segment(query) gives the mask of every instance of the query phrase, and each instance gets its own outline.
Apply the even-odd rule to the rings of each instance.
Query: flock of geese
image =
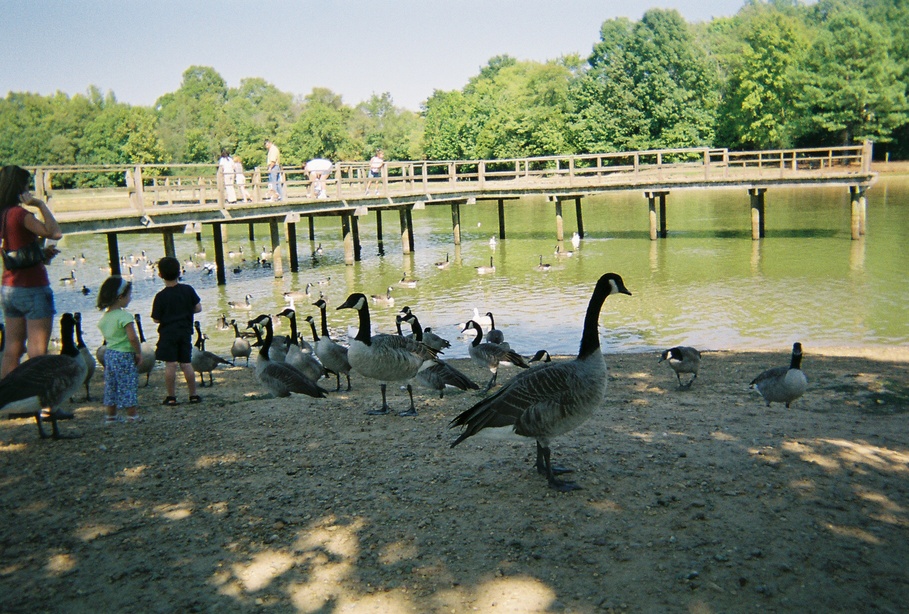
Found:
[[[229,321],[235,335],[230,361],[204,349],[206,337],[197,321],[192,363],[205,386],[204,373],[209,373],[209,386],[214,384],[212,373],[219,366],[244,357],[248,363],[254,347],[258,347],[255,376],[266,391],[277,398],[298,394],[324,399],[330,392],[318,384],[323,377],[336,376],[336,392],[341,390],[341,375],[345,375],[348,391],[352,372],[380,383],[381,405],[367,412],[372,415],[391,414],[386,395],[388,383],[404,383],[409,397],[409,406],[398,415],[415,416],[412,381],[443,394],[447,387],[476,391],[481,387],[439,356],[451,343],[423,327],[412,309],[404,307],[397,316],[398,334],[374,334],[369,310],[370,298],[361,293],[353,293],[337,308],[357,311],[359,327],[346,346],[332,340],[327,322],[327,306],[323,297],[312,303],[320,310],[320,328],[311,315],[306,318],[314,343],[309,344],[299,332],[293,307],[274,315],[262,314],[249,320],[243,330],[236,320]],[[528,361],[509,347],[490,312],[482,316],[475,309],[474,318],[464,323],[462,333],[472,330],[476,333],[468,351],[473,361],[491,372],[480,401],[451,420],[449,427],[462,429],[451,448],[477,433],[500,431],[536,440],[536,469],[558,492],[578,489],[578,484],[556,477],[571,470],[552,465],[550,443],[553,438],[569,432],[587,420],[605,400],[608,370],[600,346],[598,327],[600,313],[608,296],[631,295],[620,275],[608,272],[598,279],[586,309],[578,354],[573,360],[552,362],[544,349]],[[26,360],[0,382],[0,412],[35,416],[41,438],[63,438],[56,421],[69,417],[61,405],[83,385],[90,400],[88,384],[96,363],[82,340],[80,316],[68,313],[61,316],[61,352]],[[801,370],[802,346],[794,343],[790,364],[766,370],[750,382],[767,403],[789,404],[804,394],[808,381]],[[680,388],[690,388],[697,376],[702,356],[697,349],[681,345],[664,351],[661,356],[675,372]],[[524,369],[493,393],[489,393],[496,384],[499,366],[507,364]],[[289,319],[290,335],[274,335],[274,318]],[[144,364],[147,349],[139,315],[135,316],[142,344]],[[42,426],[47,419],[53,426],[49,436]],[[150,361],[146,375],[154,365],[153,349],[149,347]],[[692,377],[683,385],[682,374]],[[402,327],[409,326],[412,332],[406,335]],[[96,358],[103,362],[101,347]],[[249,295],[240,308],[250,304]]]

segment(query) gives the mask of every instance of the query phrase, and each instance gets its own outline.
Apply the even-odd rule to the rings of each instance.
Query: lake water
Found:
[[[456,250],[452,242],[450,207],[436,205],[414,213],[415,254],[402,255],[396,212],[383,214],[384,256],[378,256],[375,213],[360,219],[361,263],[344,265],[339,218],[316,217],[316,242],[309,243],[306,223],[297,224],[301,271],[292,275],[285,255],[283,279],[275,279],[271,270],[255,266],[256,256],[270,245],[267,225],[256,226],[256,241],[249,241],[246,225],[231,226],[227,245],[227,286],[217,287],[215,278],[198,265],[215,260],[210,226],[199,243],[194,234],[176,235],[177,256],[188,263],[184,281],[196,287],[205,308],[199,319],[210,340],[206,348],[227,355],[233,333],[215,328],[221,313],[245,323],[253,314],[278,312],[286,306],[283,294],[316,283],[313,299],[295,303],[299,320],[319,312],[309,304],[323,291],[330,307],[329,325],[340,332],[357,323],[355,311],[334,309],[352,292],[381,294],[392,285],[395,307],[370,306],[374,324],[383,332],[394,332],[394,316],[401,306],[410,305],[424,325],[454,342],[446,357],[465,357],[468,350],[457,325],[478,312],[492,311],[513,348],[528,356],[542,347],[557,355],[577,352],[586,302],[599,275],[610,271],[621,274],[633,295],[608,298],[600,318],[603,349],[612,352],[654,351],[682,343],[704,349],[762,349],[788,353],[793,341],[801,341],[807,350],[823,346],[907,345],[909,337],[906,303],[909,298],[909,176],[882,176],[868,192],[867,236],[861,241],[850,240],[851,207],[847,188],[769,189],[766,194],[766,239],[751,241],[749,198],[745,189],[675,190],[667,198],[669,237],[650,242],[647,201],[639,191],[583,199],[585,237],[572,257],[556,257],[554,205],[541,198],[505,202],[506,238],[492,248],[489,239],[499,231],[495,201],[461,207],[462,245]],[[59,312],[82,311],[87,344],[93,349],[101,340],[97,327],[96,291],[106,275],[107,246],[104,236],[72,235],[60,242],[62,253],[49,268]],[[151,261],[163,256],[163,241],[154,234],[119,235],[120,254],[135,259],[132,311],[143,314],[147,338],[158,337],[149,316],[153,296],[163,285],[141,258],[142,249]],[[576,228],[573,203],[563,204],[566,240]],[[230,311],[228,301],[241,301],[251,293],[252,311]],[[496,273],[478,276],[475,267],[488,264],[493,256]],[[419,280],[415,289],[395,286],[404,275]],[[433,265],[448,255],[452,265],[441,271]],[[552,268],[544,272],[536,270],[541,256]],[[75,283],[59,281],[75,270]],[[325,254],[310,257],[320,242]]]

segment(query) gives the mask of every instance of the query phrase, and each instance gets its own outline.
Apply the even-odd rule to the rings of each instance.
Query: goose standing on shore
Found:
[[[701,356],[700,352],[695,348],[687,346],[677,346],[662,352],[659,362],[668,361],[669,365],[676,373],[680,389],[689,389],[696,378],[698,374]],[[680,378],[680,373],[692,374],[692,378],[688,383],[683,385]]]
[[[47,354],[31,358],[23,362],[0,381],[0,412],[4,413],[25,411],[35,416],[40,437],[45,440],[48,436],[43,429],[43,412],[47,411],[52,424],[52,437],[56,439],[69,438],[60,433],[57,425],[58,413],[63,402],[71,397],[83,385],[87,368],[85,362],[81,360],[74,339],[75,323],[73,313],[64,313],[60,320],[62,346],[60,354]]]
[[[356,336],[349,340],[348,359],[353,369],[362,375],[379,381],[382,397],[382,405],[380,409],[366,412],[370,415],[383,415],[391,412],[387,402],[387,382],[408,381],[406,388],[410,398],[410,407],[397,415],[404,416],[413,416],[417,415],[413,400],[412,386],[409,382],[422,369],[431,366],[435,361],[436,352],[416,340],[394,335],[383,334],[371,335],[371,321],[366,296],[360,293],[353,293],[337,309],[354,309],[358,312],[359,328]]]
[[[607,368],[600,346],[598,327],[599,314],[607,297],[614,293],[630,294],[620,276],[614,273],[607,273],[598,280],[586,311],[578,356],[575,360],[564,362],[550,362],[518,374],[500,390],[459,415],[450,423],[450,427],[461,426],[466,427],[450,447],[455,446],[486,428],[508,429],[518,435],[535,439],[537,448],[536,471],[546,476],[549,486],[563,492],[580,488],[576,484],[558,479],[554,475],[571,471],[555,467],[551,463],[550,441],[555,437],[569,432],[587,420],[603,403],[607,387]]]
[[[417,382],[426,387],[439,392],[440,398],[444,398],[444,391],[446,387],[456,388],[463,391],[470,390],[478,390],[479,386],[463,373],[440,358],[436,358],[436,364],[418,371],[415,378]],[[413,336],[416,341],[425,343],[424,333],[421,329],[418,318],[411,312],[403,316],[397,316],[400,320],[410,325],[412,329]]]
[[[483,335],[481,326],[472,319],[466,323],[462,333],[472,328],[476,331],[476,335],[469,348],[469,354],[475,363],[490,370],[492,376],[483,392],[487,392],[496,384],[498,365],[514,365],[525,369],[529,367],[523,357],[511,350],[501,345],[493,343],[483,343]]]
[[[797,342],[793,344],[790,365],[777,367],[766,370],[751,381],[750,386],[761,394],[768,408],[772,402],[779,402],[784,403],[786,408],[790,408],[790,403],[803,395],[807,388],[807,378],[801,369],[802,349],[801,343]]]
[[[302,372],[286,363],[277,363],[269,360],[269,352],[274,338],[271,317],[267,314],[263,314],[248,323],[248,327],[257,330],[257,326],[263,326],[266,332],[256,362],[256,377],[265,388],[275,397],[287,397],[292,394],[303,394],[315,398],[324,398],[326,391],[320,387],[312,380],[305,376]]]
[[[208,371],[210,379],[209,387],[213,386],[213,371],[219,364],[225,364],[233,366],[233,363],[209,351],[205,350],[204,345],[205,340],[201,330],[201,326],[199,322],[195,320],[194,324],[197,335],[197,339],[192,350],[191,360],[191,364],[195,372],[199,373],[200,377],[200,387],[204,387],[204,373]]]
[[[137,331],[140,341],[140,353],[141,357],[140,362],[137,366],[138,374],[146,374],[146,387],[148,387],[150,378],[150,373],[156,365],[155,345],[146,340],[142,326],[141,319],[141,315],[137,313],[134,317],[136,324]]]
[[[348,349],[331,339],[326,316],[327,304],[323,298],[312,304],[320,310],[322,336],[318,338],[313,330],[315,344],[314,351],[326,369],[334,373],[337,378],[337,384],[336,391],[340,391],[340,375],[345,374],[347,381],[347,391],[351,390],[350,374],[351,366],[348,357]]]
[[[240,331],[236,320],[231,320],[230,324],[233,328],[235,333],[235,337],[232,343],[231,350],[231,354],[235,362],[235,360],[243,356],[246,360],[246,366],[249,367],[249,358],[251,354],[251,345],[247,338],[243,337]]]
[[[300,370],[310,379],[316,382],[325,375],[325,369],[313,353],[313,348],[307,342],[305,348],[303,348],[298,332],[295,309],[287,308],[276,315],[285,317],[290,321],[291,334],[286,336],[286,349],[284,362]]]
[[[83,383],[86,391],[85,401],[91,401],[90,390],[90,382],[96,369],[96,362],[95,357],[86,346],[82,334],[82,316],[80,312],[73,313],[76,339],[76,344],[82,359],[86,365],[86,372],[85,379]]]

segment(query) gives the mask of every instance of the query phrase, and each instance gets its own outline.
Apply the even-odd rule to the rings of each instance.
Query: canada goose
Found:
[[[574,255],[574,251],[565,251],[561,244],[557,244],[555,248],[554,255],[561,258],[570,257]]]
[[[475,267],[476,273],[482,275],[495,273],[496,268],[495,267],[492,255],[490,258],[490,262],[489,266],[479,266]]]
[[[367,298],[362,293],[353,293],[337,309],[357,309],[359,320],[359,328],[356,336],[349,340],[348,359],[353,369],[366,377],[379,380],[382,397],[382,409],[366,412],[371,415],[382,415],[390,412],[386,396],[387,381],[409,381],[406,386],[410,399],[410,407],[398,415],[411,416],[417,414],[413,401],[412,387],[409,382],[420,369],[430,366],[434,362],[436,351],[412,339],[386,334],[370,335],[371,325]]]
[[[208,371],[210,378],[209,387],[213,386],[213,371],[218,365],[223,364],[233,365],[234,364],[211,352],[204,349],[204,338],[201,331],[201,325],[197,320],[194,324],[197,334],[197,338],[192,351],[191,360],[191,364],[195,372],[199,373],[200,377],[200,386],[204,388],[204,373]]]
[[[444,398],[444,391],[447,386],[463,390],[478,390],[479,386],[463,373],[441,359],[436,358],[435,364],[419,370],[414,379],[423,386],[439,392],[440,398]],[[418,318],[412,312],[402,317],[398,316],[401,320],[411,325],[414,339],[418,342],[425,342]]]
[[[500,345],[504,343],[504,333],[495,327],[494,317],[492,312],[487,312],[486,315],[489,319],[490,323],[490,330],[486,334],[486,341],[489,343],[494,343]]]
[[[75,270],[71,270],[70,274],[68,277],[64,277],[59,280],[66,285],[75,283],[76,279]]]
[[[551,362],[551,357],[549,353],[545,349],[541,349],[536,352],[533,357],[529,359],[528,363],[538,363],[543,364]]]
[[[539,263],[537,267],[535,268],[539,271],[547,271],[551,270],[551,264],[549,263],[544,263],[543,261],[543,257],[541,254],[539,257]]]
[[[476,322],[470,319],[462,332],[466,332],[470,327],[475,330],[476,336],[469,348],[470,356],[476,364],[488,368],[493,375],[483,391],[488,392],[496,382],[498,366],[502,364],[509,364],[527,369],[529,366],[519,354],[498,344],[482,342],[483,338],[482,327]]]
[[[246,357],[246,366],[249,366],[249,358],[251,354],[251,345],[249,341],[241,335],[238,325],[234,319],[230,323],[233,328],[235,333],[235,337],[231,347],[231,354],[235,361],[239,357]]]
[[[323,366],[330,371],[335,373],[337,377],[337,384],[336,391],[340,391],[340,376],[343,372],[347,379],[347,391],[351,390],[350,375],[351,367],[348,357],[348,349],[332,340],[328,329],[326,311],[327,305],[324,299],[320,299],[312,304],[319,308],[321,316],[321,337],[317,338],[314,330],[315,350],[316,354],[322,362]]]
[[[312,348],[307,342],[307,347],[305,351],[301,348],[298,333],[296,318],[296,312],[292,309],[288,308],[276,315],[286,317],[290,322],[291,330],[291,334],[286,336],[285,343],[287,347],[284,362],[300,370],[310,379],[316,382],[325,375],[325,369],[312,352]]]
[[[90,294],[91,290],[85,285],[83,285],[81,291],[83,295],[87,295]]]
[[[80,312],[75,312],[73,315],[76,339],[76,344],[80,355],[86,366],[86,374],[83,383],[86,392],[85,401],[91,401],[90,390],[90,382],[96,368],[96,359],[84,342],[82,334],[82,317]]]
[[[228,302],[228,306],[233,310],[241,310],[248,311],[252,309],[251,302],[253,298],[251,294],[246,294],[243,302],[236,301],[232,301]]]
[[[146,374],[146,387],[149,385],[150,373],[156,365],[155,346],[146,340],[142,326],[140,314],[136,313],[134,317],[136,323],[137,331],[140,341],[140,362],[137,367],[138,374]]]
[[[107,348],[105,339],[100,346],[99,345],[95,353],[95,356],[97,360],[97,363],[104,367],[105,363],[104,358],[106,354]]]
[[[424,327],[422,334],[422,343],[435,350],[436,352],[441,353],[446,349],[451,347],[451,343],[447,340],[433,332],[431,327]],[[410,315],[412,312],[409,306],[404,306],[399,313],[406,315]],[[399,334],[403,336],[407,336],[400,332],[400,323],[398,323]]]
[[[500,390],[459,415],[450,423],[450,427],[467,426],[451,446],[451,448],[485,428],[508,427],[517,435],[536,439],[537,447],[536,470],[547,477],[549,486],[563,492],[579,488],[576,484],[556,479],[555,474],[569,472],[551,465],[550,440],[575,428],[585,421],[603,404],[607,386],[607,368],[600,346],[598,328],[599,314],[607,296],[613,293],[630,294],[619,275],[608,272],[598,280],[586,311],[578,356],[573,361],[548,363],[518,374]]]
[[[668,361],[670,366],[676,373],[680,389],[689,389],[696,378],[698,373],[701,355],[697,349],[686,346],[677,346],[662,352],[659,362]],[[692,374],[692,378],[687,384],[683,385],[680,378],[681,373]]]
[[[394,306],[394,299],[391,295],[393,289],[390,285],[387,289],[386,294],[376,294],[371,296],[373,303],[379,305]]]
[[[308,282],[303,290],[285,292],[283,295],[285,302],[291,303],[293,301],[298,301],[307,300],[311,295],[313,284]]]
[[[287,397],[293,394],[303,394],[315,398],[325,398],[325,391],[300,371],[286,363],[277,363],[269,360],[269,351],[274,338],[271,317],[265,313],[248,323],[248,328],[254,328],[258,326],[264,326],[266,333],[256,361],[256,377],[265,388],[275,397]]]
[[[802,356],[802,345],[797,341],[793,346],[790,364],[788,367],[782,366],[769,369],[760,374],[750,383],[751,387],[758,390],[769,408],[772,401],[785,403],[785,407],[789,408],[791,402],[801,397],[807,389],[807,378],[800,368]]]
[[[72,266],[76,265],[77,260],[75,256],[71,258],[66,258],[64,257],[62,261],[65,266]]]
[[[323,256],[324,254],[324,250],[321,243],[319,243],[316,249],[313,251],[312,256],[315,257]]]
[[[72,397],[76,390],[83,385],[87,368],[85,362],[79,358],[79,351],[74,340],[75,321],[72,313],[64,313],[61,318],[62,349],[60,354],[47,354],[31,358],[23,362],[0,381],[0,411],[7,413],[24,410],[35,417],[41,439],[48,437],[43,428],[42,410],[48,409],[52,426],[52,435],[54,439],[69,438],[60,434],[57,423],[60,407],[64,401]]]
[[[225,314],[222,313],[218,318],[216,324],[216,329],[220,331],[225,331],[230,329],[232,325],[228,321]]]
[[[446,253],[446,257],[444,261],[440,261],[433,264],[436,268],[441,270],[446,269],[450,266],[449,253]]]
[[[397,285],[401,287],[410,288],[416,288],[417,286],[418,280],[407,277],[406,272]]]

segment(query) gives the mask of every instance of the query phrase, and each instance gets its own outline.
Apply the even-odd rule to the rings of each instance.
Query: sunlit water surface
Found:
[[[176,236],[177,256],[187,263],[184,281],[196,287],[204,309],[199,319],[210,340],[206,348],[227,355],[233,333],[216,328],[222,313],[243,323],[259,313],[275,313],[287,306],[283,294],[315,283],[311,300],[296,301],[299,324],[310,339],[304,316],[319,314],[310,304],[323,292],[330,306],[329,325],[341,339],[357,320],[354,310],[334,310],[350,293],[381,294],[392,285],[395,307],[371,305],[372,322],[381,332],[394,332],[394,316],[403,305],[411,306],[425,325],[454,342],[446,357],[466,357],[467,345],[458,327],[475,313],[491,311],[512,347],[527,355],[542,347],[557,355],[577,352],[584,312],[597,277],[609,271],[620,273],[634,296],[610,297],[600,317],[601,342],[605,352],[653,351],[681,343],[704,349],[760,349],[786,351],[796,339],[807,347],[901,345],[909,343],[907,254],[909,243],[909,177],[882,177],[868,192],[867,236],[858,242],[850,239],[850,202],[846,188],[769,189],[766,194],[766,239],[755,242],[750,239],[750,206],[745,189],[673,191],[667,199],[669,238],[649,241],[647,200],[637,191],[583,199],[584,239],[576,251],[568,239],[576,228],[575,207],[564,203],[565,250],[574,251],[572,257],[556,257],[554,205],[541,198],[505,202],[506,237],[491,248],[490,238],[498,233],[497,205],[492,201],[461,207],[462,243],[456,250],[452,240],[450,207],[435,205],[414,213],[415,254],[402,255],[397,212],[383,214],[384,256],[379,256],[375,213],[360,219],[361,263],[345,266],[339,218],[316,217],[316,239],[309,242],[306,222],[297,225],[300,272],[292,274],[285,255],[283,279],[276,279],[272,270],[256,266],[255,259],[270,243],[267,225],[255,226],[255,240],[250,242],[246,225],[231,226],[227,244],[227,285],[220,287],[201,265],[215,261],[210,225],[199,243],[193,233]],[[82,311],[87,345],[100,344],[96,292],[106,275],[106,241],[103,235],[72,235],[60,242],[62,253],[49,268],[59,312]],[[134,297],[129,309],[144,315],[146,337],[158,337],[149,315],[153,296],[163,285],[141,255],[153,261],[163,256],[163,242],[155,234],[119,235],[120,253],[133,264]],[[242,301],[246,293],[253,295],[251,311],[229,309],[228,301]],[[478,275],[475,267],[488,264],[492,255],[496,273]],[[415,289],[396,285],[404,275],[419,280]],[[434,266],[448,254],[452,264],[443,271]],[[537,270],[541,255],[550,270]],[[63,283],[73,269],[77,281]],[[325,254],[311,256],[320,243]]]

